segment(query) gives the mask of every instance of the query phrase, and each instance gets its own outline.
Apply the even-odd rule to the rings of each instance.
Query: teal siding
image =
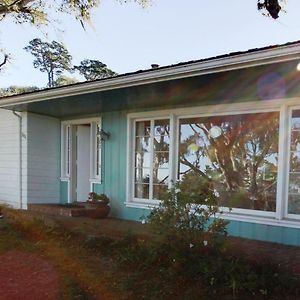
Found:
[[[70,184],[66,181],[61,181],[60,186],[60,203],[64,204],[67,203],[68,203],[68,184]]]
[[[103,184],[95,183],[93,183],[92,190],[92,191],[98,193],[96,194],[101,194],[105,193],[103,191]]]
[[[278,226],[274,226],[261,224],[256,224],[247,222],[235,221],[230,221],[227,227],[228,233],[232,236],[237,236],[245,238],[266,241],[284,244],[291,245],[300,246],[300,229],[291,228]]]
[[[104,130],[110,133],[110,138],[104,142],[102,153],[102,179],[101,183],[93,183],[93,191],[99,193],[104,193],[110,198],[111,212],[112,217],[130,220],[140,221],[143,216],[145,217],[149,214],[150,210],[146,209],[130,208],[125,206],[126,198],[126,179],[127,149],[127,114],[125,111],[119,112],[104,113],[101,115],[102,119],[102,125]],[[230,221],[227,227],[229,235],[246,238],[292,245],[296,245],[300,246],[300,229],[289,228],[277,226],[273,226],[239,221]],[[66,202],[67,198],[67,183],[61,182],[61,202]]]

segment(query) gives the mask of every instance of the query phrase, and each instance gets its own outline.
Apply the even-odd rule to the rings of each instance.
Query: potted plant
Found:
[[[110,212],[109,199],[105,194],[98,194],[94,192],[90,192],[88,196],[88,199],[85,205],[85,207],[88,211],[87,213],[90,217],[95,218],[106,218]]]

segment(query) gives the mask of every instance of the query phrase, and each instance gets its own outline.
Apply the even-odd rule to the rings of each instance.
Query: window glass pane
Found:
[[[161,168],[168,168],[169,166],[169,152],[155,152],[153,156],[153,167],[154,169]]]
[[[288,207],[288,213],[291,214],[300,214],[300,196],[299,194],[295,195],[294,194],[290,194],[289,197],[288,202],[289,200]]]
[[[294,110],[292,114],[292,130],[300,130],[300,110]]]
[[[291,139],[290,148],[291,152],[290,156],[289,185],[288,189],[289,193],[288,200],[288,213],[293,214],[300,214],[300,110],[294,110],[292,113],[292,117],[291,124],[292,122]]]
[[[135,198],[145,199],[149,199],[149,185],[147,184],[135,184]]]
[[[300,152],[291,152],[290,161],[290,172],[300,172]]]
[[[170,133],[170,129],[169,120],[165,119],[166,120],[155,120],[154,125],[154,135],[156,136],[169,135]]]
[[[168,136],[163,135],[161,136],[155,136],[153,141],[154,145],[154,150],[157,151],[169,151],[170,139]]]
[[[136,136],[140,136],[141,137],[146,136],[150,136],[151,131],[150,128],[150,121],[140,121],[136,122]]]
[[[162,184],[168,184],[169,174],[169,170],[167,169],[154,169],[153,172],[153,183]]]
[[[151,151],[150,146],[150,138],[148,137],[139,137],[137,138],[136,139],[136,151],[142,151],[149,152]]]
[[[144,152],[136,152],[135,155],[135,165],[137,168],[141,168],[145,167],[150,168],[150,153]]]
[[[205,193],[212,189],[217,191],[220,195],[220,205],[228,207],[272,211],[276,211],[276,195],[278,152],[279,118],[279,113],[263,113],[197,118],[180,119],[179,156],[179,178],[182,183],[182,188],[200,197],[205,197]]]
[[[298,193],[300,196],[300,173],[290,173],[289,182],[289,192],[292,193]]]
[[[291,151],[299,151],[300,153],[300,131],[296,131],[292,130],[291,137]]]
[[[159,200],[163,199],[163,198],[168,190],[168,186],[166,185],[153,185],[153,199]]]
[[[148,168],[139,168],[135,169],[135,182],[142,183],[149,183],[150,181],[150,169]]]

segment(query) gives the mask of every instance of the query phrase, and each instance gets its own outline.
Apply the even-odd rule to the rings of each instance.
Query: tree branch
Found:
[[[8,55],[6,54],[5,53],[3,61],[0,63],[0,70],[1,68],[1,67],[5,65],[7,63],[8,59]]]

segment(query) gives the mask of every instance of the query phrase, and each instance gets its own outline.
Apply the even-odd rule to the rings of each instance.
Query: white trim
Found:
[[[288,112],[288,127],[287,125],[288,133],[288,139],[286,145],[287,148],[286,153],[287,153],[286,158],[286,164],[287,174],[284,185],[285,185],[286,189],[285,190],[285,214],[286,218],[288,218],[296,220],[300,220],[300,215],[298,214],[289,214],[288,212],[289,196],[289,192],[290,172],[290,165],[291,149],[291,145],[292,125],[292,115],[293,111],[298,110],[300,110],[300,106],[299,105],[297,106],[290,106]]]
[[[288,176],[287,157],[285,154],[288,150],[288,143],[286,142],[289,137],[289,134],[287,130],[287,124],[289,120],[289,114],[287,105],[282,105],[280,113],[279,128],[278,152],[279,156],[278,156],[277,179],[277,183],[276,206],[276,219],[281,220],[285,217],[285,211],[284,204],[286,201],[286,186],[285,181]]]
[[[285,99],[239,103],[224,104],[216,105],[202,106],[183,108],[177,108],[169,110],[150,111],[135,113],[129,113],[127,117],[128,123],[128,136],[127,145],[134,145],[136,141],[132,142],[132,134],[135,129],[131,125],[133,121],[134,125],[136,122],[145,120],[150,121],[167,118],[170,120],[170,127],[176,130],[173,134],[173,139],[170,138],[170,151],[177,151],[172,154],[176,165],[172,168],[176,170],[174,178],[178,179],[178,155],[177,155],[179,147],[179,123],[180,119],[187,118],[223,115],[232,115],[258,113],[273,112],[278,112],[280,117],[279,121],[282,122],[281,115],[283,110],[282,107],[283,103],[292,105],[294,103],[300,101],[300,98],[294,98],[289,101]],[[243,215],[250,215],[260,217],[270,217],[280,219],[282,212],[277,208],[278,204],[282,199],[276,201],[276,212],[233,208],[232,211]],[[134,198],[131,190],[130,194],[127,191],[126,205],[138,203],[142,207],[141,202],[148,201],[146,205],[155,205],[156,203],[151,200]],[[128,157],[129,157],[127,166],[129,169],[133,169],[134,159],[131,154],[135,152],[129,146],[128,151]],[[128,173],[127,184],[132,185],[131,189],[135,186],[131,176],[132,174]],[[277,199],[281,190],[277,191]],[[277,187],[282,184],[282,182],[278,182]],[[279,172],[279,165],[277,171],[277,177]],[[277,178],[277,182],[283,179]],[[280,123],[279,128],[280,129],[281,123]]]
[[[169,119],[170,133],[169,155],[169,181],[168,188],[171,188],[172,186],[176,181],[176,156],[177,152],[175,151],[176,147],[175,148],[176,142],[177,132],[175,126],[174,126],[176,123],[174,114],[171,114]]]
[[[1,103],[0,107],[3,108],[13,105],[24,104],[73,96],[128,87],[159,82],[209,74],[263,65],[300,59],[300,44],[293,45],[284,45],[269,49],[265,49],[228,56],[205,60],[192,63],[168,67],[155,70],[147,70],[141,73],[135,73],[108,79],[63,87],[56,89],[49,90],[5,98],[1,99]]]
[[[274,219],[276,218],[261,217],[257,218],[257,216],[245,215],[235,214],[222,212],[224,213],[221,213],[217,214],[217,218],[223,218],[221,219],[236,221],[252,223],[264,225],[283,227],[300,229],[300,223],[296,221],[286,219],[280,220]],[[124,202],[125,206],[129,208],[150,209],[157,208],[159,204],[152,203],[130,202]]]
[[[68,182],[68,203],[72,202],[73,194],[72,190],[74,177],[72,174],[73,166],[73,152],[72,148],[73,144],[73,126],[84,124],[90,124],[90,176],[89,180],[90,184],[90,191],[92,191],[93,183],[101,183],[102,161],[101,163],[102,154],[100,150],[100,163],[101,167],[99,177],[95,177],[95,146],[95,124],[99,124],[102,129],[102,119],[99,115],[99,117],[87,118],[82,118],[70,120],[65,120],[61,121],[61,175],[60,180],[63,181]],[[70,136],[71,140],[70,145],[70,174],[66,174],[66,141],[65,143],[66,135],[65,130],[68,126],[70,129]]]
[[[183,117],[212,116],[233,114],[253,113],[258,112],[265,112],[280,111],[280,108],[283,103],[292,105],[296,102],[300,103],[300,98],[293,98],[289,100],[284,99],[261,101],[242,102],[238,103],[212,105],[188,107],[184,108],[177,108],[165,110],[155,110],[143,112],[128,113],[128,119],[135,119],[138,121],[161,118],[168,116],[170,118],[171,114],[177,117]]]

